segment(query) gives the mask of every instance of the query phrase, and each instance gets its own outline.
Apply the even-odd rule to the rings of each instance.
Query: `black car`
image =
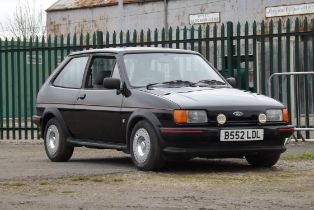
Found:
[[[271,167],[278,161],[280,154],[286,150],[285,145],[287,139],[293,132],[295,128],[288,123],[288,112],[284,105],[277,101],[265,96],[233,88],[230,84],[234,83],[234,78],[224,79],[199,53],[184,50],[157,48],[115,48],[107,49],[91,50],[73,53],[67,57],[52,74],[39,91],[37,99],[37,115],[33,117],[34,122],[40,127],[47,155],[52,161],[68,161],[72,155],[75,146],[83,146],[91,148],[116,149],[130,154],[135,165],[142,170],[153,170],[160,169],[167,160],[180,159],[189,159],[197,157],[206,158],[246,158],[251,165],[262,167]]]

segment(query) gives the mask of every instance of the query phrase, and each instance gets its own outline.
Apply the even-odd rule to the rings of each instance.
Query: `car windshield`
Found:
[[[227,85],[224,81],[206,61],[197,54],[171,53],[144,53],[140,54],[128,54],[124,55],[124,60],[128,77],[131,85],[135,87],[149,87],[155,85],[176,86],[180,85],[185,86],[216,86]]]

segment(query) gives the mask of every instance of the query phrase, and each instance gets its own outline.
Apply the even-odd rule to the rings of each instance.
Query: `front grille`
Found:
[[[225,123],[224,126],[242,126],[240,125],[247,126],[253,126],[261,124],[258,121],[258,115],[262,112],[260,111],[246,111],[236,110],[226,111],[220,110],[222,111],[217,110],[219,111],[208,111],[208,119],[210,124],[213,125],[218,125],[216,119],[218,114],[222,113],[222,114],[226,115],[227,119],[226,125]],[[240,111],[244,114],[241,116],[235,116],[233,113],[238,111]]]
[[[261,124],[258,121],[254,120],[248,121],[250,120],[245,120],[241,121],[228,121],[222,126],[256,126]],[[213,126],[218,126],[218,125],[217,121],[209,121],[209,124]]]

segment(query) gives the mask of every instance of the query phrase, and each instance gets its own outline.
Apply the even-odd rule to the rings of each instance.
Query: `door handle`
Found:
[[[78,100],[84,100],[86,98],[86,94],[85,93],[80,95],[79,95],[77,99]]]

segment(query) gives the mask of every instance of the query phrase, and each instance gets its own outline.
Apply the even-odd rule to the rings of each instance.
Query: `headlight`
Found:
[[[202,110],[175,110],[174,113],[174,121],[179,124],[188,123],[204,123],[208,122],[207,115],[206,111]]]
[[[272,110],[268,110],[266,111],[267,121],[272,122],[276,121],[280,121],[289,122],[288,110],[286,109],[276,109]]]

